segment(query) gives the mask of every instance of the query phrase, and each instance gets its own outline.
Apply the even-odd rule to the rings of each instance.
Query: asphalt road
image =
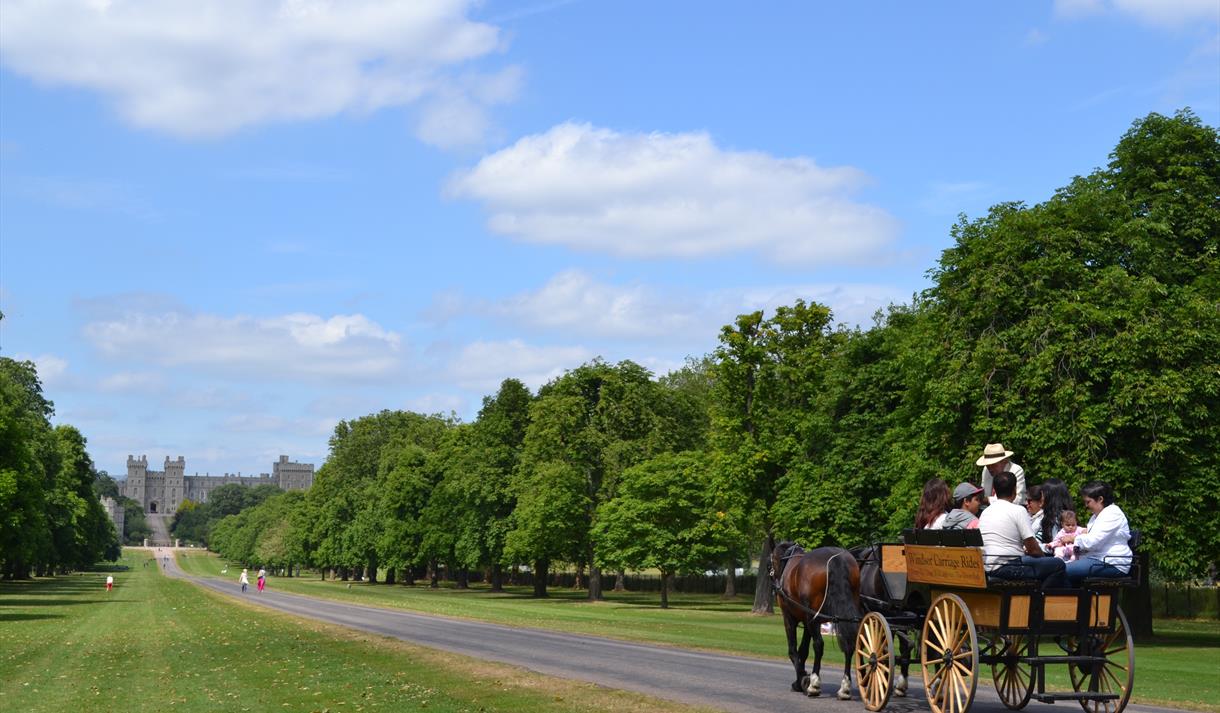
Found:
[[[251,582],[250,591],[243,595],[235,581],[184,575],[171,556],[167,573],[220,593],[275,610],[470,656],[520,666],[543,674],[595,683],[606,687],[636,691],[661,698],[742,713],[803,713],[816,712],[859,713],[866,710],[854,690],[850,702],[835,699],[843,665],[837,653],[823,659],[823,695],[812,699],[788,689],[794,675],[789,664],[780,661],[700,652],[529,628],[518,628],[337,602],[268,590],[259,596]],[[920,684],[918,666],[912,666],[911,692],[907,698],[892,698],[886,710],[895,713],[929,710]],[[981,681],[970,713],[1001,713],[1006,711],[991,687]],[[1160,713],[1171,709],[1129,705],[1126,710],[1132,713]],[[1064,701],[1054,705],[1060,713],[1080,711],[1077,703]],[[1052,710],[1037,702],[1031,702],[1027,711]],[[982,675],[990,677],[989,667],[983,667]],[[1136,686],[1141,685],[1137,668]]]

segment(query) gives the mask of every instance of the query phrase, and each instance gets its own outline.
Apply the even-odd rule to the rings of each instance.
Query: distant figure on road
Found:
[[[244,594],[246,592],[249,584],[248,579],[248,575],[247,571],[244,567],[239,577],[239,581],[241,586],[241,590]]]
[[[260,594],[264,591],[266,578],[266,570],[261,568],[260,569],[257,578],[257,589]]]
[[[112,591],[113,587],[114,579],[112,575],[108,575],[106,579],[106,591],[108,592]]]

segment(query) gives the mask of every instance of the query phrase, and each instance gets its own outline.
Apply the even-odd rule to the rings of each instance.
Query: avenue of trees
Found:
[[[1072,180],[1038,206],[1007,202],[952,227],[953,242],[929,273],[933,285],[906,305],[890,306],[869,329],[838,328],[826,306],[804,302],[740,316],[722,330],[716,352],[660,379],[633,362],[581,364],[532,394],[519,380],[507,379],[471,423],[389,410],[339,423],[330,441],[330,455],[308,494],[282,494],[214,526],[213,547],[236,559],[330,570],[337,576],[412,582],[446,568],[461,587],[475,571],[500,588],[507,567],[529,567],[537,595],[546,595],[546,573],[560,566],[577,572],[592,599],[601,596],[604,574],[648,568],[670,575],[728,568],[768,553],[778,537],[846,545],[895,536],[910,523],[926,479],[977,480],[975,460],[985,443],[999,441],[1015,451],[1033,483],[1061,477],[1074,491],[1090,480],[1110,481],[1161,577],[1198,577],[1220,562],[1220,497],[1208,478],[1220,465],[1220,145],[1216,131],[1185,110],[1172,117],[1153,114],[1137,121],[1118,143],[1108,166]],[[765,582],[759,582],[756,609],[771,606]]]
[[[0,571],[4,579],[23,579],[35,574],[43,576],[85,568],[101,560],[116,560],[120,554],[118,537],[94,490],[95,468],[86,450],[86,440],[77,429],[69,425],[52,426],[53,404],[45,398],[34,365],[0,356]]]

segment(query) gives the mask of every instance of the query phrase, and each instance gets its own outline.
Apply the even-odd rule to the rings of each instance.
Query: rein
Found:
[[[829,596],[830,582],[830,563],[837,557],[847,552],[843,551],[835,554],[828,558],[826,564],[826,585],[823,594],[822,602],[816,612],[795,599],[784,590],[780,582],[783,572],[777,574],[772,567],[772,590],[786,601],[804,612],[809,616],[805,623],[815,622],[820,616]],[[807,554],[802,548],[800,552],[794,552],[800,547],[793,545],[780,560],[784,562],[800,556]],[[830,616],[825,619],[831,622],[840,622],[839,618],[835,616]],[[783,571],[786,571],[788,565],[784,564]]]

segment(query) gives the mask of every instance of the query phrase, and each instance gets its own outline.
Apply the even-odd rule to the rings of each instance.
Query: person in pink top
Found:
[[[1050,543],[1055,556],[1067,562],[1075,561],[1076,557],[1075,547],[1072,541],[1077,534],[1083,534],[1085,529],[1079,528],[1075,512],[1070,510],[1066,510],[1060,513],[1060,528],[1058,536]],[[1071,534],[1071,538],[1064,537]]]

